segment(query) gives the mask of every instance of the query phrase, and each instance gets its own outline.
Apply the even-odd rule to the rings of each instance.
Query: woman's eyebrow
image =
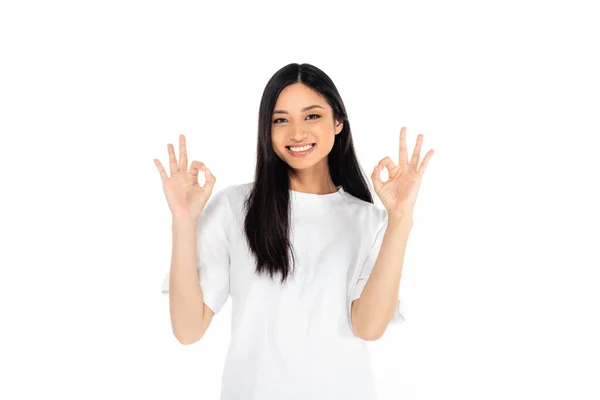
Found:
[[[324,109],[324,108],[318,105],[312,105],[302,109],[301,112],[304,112],[309,110],[313,108],[319,108]],[[284,114],[288,114],[288,112],[284,110],[275,110],[274,109],[273,114],[278,113]]]

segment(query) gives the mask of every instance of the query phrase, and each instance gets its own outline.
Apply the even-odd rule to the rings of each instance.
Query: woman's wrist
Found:
[[[188,214],[181,213],[177,214],[172,214],[172,224],[175,225],[189,225],[187,224],[195,225],[197,224],[199,217],[200,216],[195,216]]]

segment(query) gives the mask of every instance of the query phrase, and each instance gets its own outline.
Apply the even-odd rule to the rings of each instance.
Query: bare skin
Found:
[[[216,179],[201,161],[193,161],[189,170],[185,138],[184,134],[179,136],[179,151],[180,159],[178,163],[171,143],[167,145],[169,154],[170,178],[167,174],[159,160],[153,159],[161,178],[168,205],[172,213],[172,254],[169,279],[169,299],[171,323],[174,335],[183,344],[191,344],[202,338],[212,320],[214,313],[204,302],[202,290],[198,282],[196,234],[196,229],[200,216],[212,193]],[[206,181],[203,187],[198,185],[198,174],[200,170],[204,171]]]
[[[188,159],[186,147],[185,136],[180,134],[179,139],[179,149],[180,159],[177,163],[173,145],[169,143],[168,147],[170,171],[171,177],[168,177],[167,173],[158,159],[154,159],[154,162],[157,167],[161,177],[165,194],[171,211],[174,216],[189,216],[194,218],[198,218],[211,195],[216,179],[205,165],[199,161],[193,161],[188,172]],[[204,186],[199,186],[198,179],[199,170],[204,171],[206,181]]]
[[[332,109],[324,98],[316,91],[301,83],[295,83],[284,88],[279,95],[275,105],[271,123],[271,136],[274,152],[293,169],[293,175],[290,179],[290,188],[295,191],[308,193],[321,194],[333,193],[337,190],[330,176],[328,164],[328,155],[334,145],[335,135],[339,134],[343,128],[343,122],[334,119]],[[317,143],[312,153],[302,157],[297,157],[289,153],[285,146],[293,146],[306,143]],[[313,105],[319,106],[306,110],[302,110]]]

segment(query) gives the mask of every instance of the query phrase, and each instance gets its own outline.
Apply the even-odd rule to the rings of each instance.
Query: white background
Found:
[[[178,144],[178,134],[186,134],[190,159],[204,161],[218,179],[216,189],[253,180],[259,98],[270,75],[290,62],[310,63],[324,70],[334,81],[347,107],[359,159],[367,177],[381,157],[397,158],[399,130],[406,125],[410,152],[419,133],[424,133],[423,154],[434,149],[418,198],[401,281],[406,322],[392,326],[379,341],[369,343],[380,399],[596,399],[600,398],[599,291],[599,160],[600,108],[599,15],[590,2],[476,1],[431,2],[206,2],[106,1],[3,1],[0,6],[0,119],[2,176],[0,304],[2,308],[0,397],[4,399],[58,398],[69,399],[217,399],[229,337],[231,300],[215,318],[203,340],[188,347],[178,343],[171,331],[167,297],[160,295],[161,282],[170,265],[171,219],[154,158],[168,167],[167,143]]]

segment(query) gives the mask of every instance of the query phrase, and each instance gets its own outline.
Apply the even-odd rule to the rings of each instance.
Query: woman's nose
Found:
[[[307,132],[303,130],[298,130],[290,138],[296,141],[301,142],[306,138],[308,137],[308,132]]]

